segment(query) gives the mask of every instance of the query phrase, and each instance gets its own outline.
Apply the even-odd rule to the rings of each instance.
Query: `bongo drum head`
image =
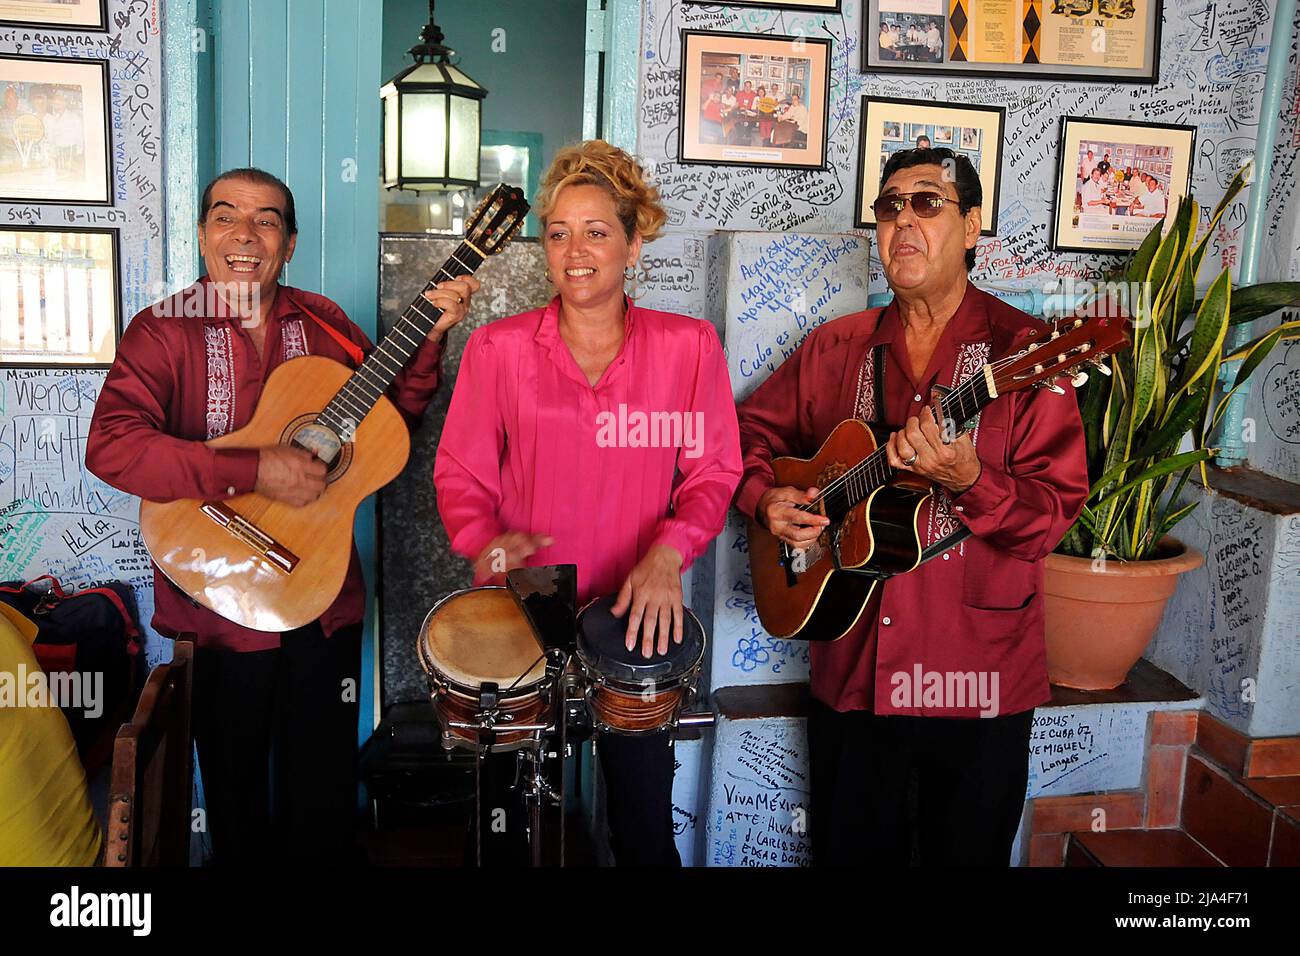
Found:
[[[452,595],[431,612],[425,623],[423,639],[431,661],[451,681],[474,688],[485,682],[495,682],[504,690],[536,683],[546,675],[546,660],[529,624],[512,596],[505,588],[488,587],[470,589]]]
[[[635,683],[669,680],[681,676],[693,667],[702,657],[704,645],[703,629],[689,608],[684,608],[683,640],[680,645],[670,639],[667,653],[662,655],[657,652],[658,637],[657,633],[655,653],[648,659],[642,656],[640,637],[633,651],[627,650],[625,644],[627,617],[615,618],[611,612],[615,597],[600,598],[586,606],[579,617],[579,652],[588,665],[607,678]]]

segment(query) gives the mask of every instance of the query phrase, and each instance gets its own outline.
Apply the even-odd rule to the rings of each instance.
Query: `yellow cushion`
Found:
[[[15,706],[28,700],[26,675],[43,673],[30,647],[35,629],[0,602],[0,680],[9,686],[0,686],[0,866],[89,866],[95,863],[103,839],[89,799],[85,777],[68,724],[57,706]]]

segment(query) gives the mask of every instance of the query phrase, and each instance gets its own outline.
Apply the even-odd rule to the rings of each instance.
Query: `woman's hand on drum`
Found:
[[[503,585],[505,572],[526,566],[526,561],[531,555],[553,543],[553,538],[547,535],[511,531],[500,535],[491,540],[480,554],[474,565],[475,580],[489,580]]]
[[[642,632],[641,655],[648,659],[655,653],[656,634],[658,638],[658,654],[664,654],[668,652],[670,630],[674,642],[680,644],[683,639],[683,606],[681,580],[682,555],[674,548],[664,545],[654,545],[632,570],[623,585],[611,610],[616,618],[628,613],[628,624],[625,647],[630,651],[636,647],[638,630]]]

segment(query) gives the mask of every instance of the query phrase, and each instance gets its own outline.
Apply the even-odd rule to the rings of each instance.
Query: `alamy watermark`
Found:
[[[97,719],[103,712],[103,672],[58,672],[47,675],[41,668],[28,673],[25,663],[19,663],[16,672],[0,671],[0,708],[41,708],[52,707],[68,710],[81,710],[87,719]]]
[[[616,411],[603,411],[596,415],[596,439],[598,447],[643,448],[681,447],[686,458],[699,458],[703,453],[704,412],[629,410],[626,404],[620,403]]]
[[[1044,317],[1050,320],[1065,317],[1127,317],[1139,322],[1139,313],[1149,313],[1152,297],[1152,288],[1149,282],[1095,281],[1067,277],[1044,288],[1046,299],[1043,308]]]
[[[926,671],[918,661],[911,671],[896,671],[890,678],[891,687],[890,706],[905,709],[978,709],[980,717],[996,717],[999,713],[999,698],[1000,674],[996,671],[976,671],[954,672]]]
[[[151,308],[153,315],[164,318],[196,318],[239,319],[246,327],[260,322],[261,286],[260,282],[238,281],[223,282],[215,280],[193,284],[170,295],[163,283],[155,283],[151,294],[155,301]]]
[[[107,927],[130,928],[134,936],[149,936],[151,931],[151,894],[147,892],[83,892],[74,884],[67,893],[55,893],[50,899],[50,926],[58,928]]]

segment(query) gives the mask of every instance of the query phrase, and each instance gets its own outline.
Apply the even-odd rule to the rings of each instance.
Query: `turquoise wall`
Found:
[[[449,45],[460,55],[460,67],[490,92],[483,104],[482,123],[486,130],[534,132],[543,136],[543,170],[559,147],[582,139],[586,1],[574,0],[436,0],[437,21]],[[382,74],[385,81],[413,62],[407,51],[418,42],[419,31],[428,20],[428,0],[383,0]],[[494,30],[504,30],[505,52],[493,52]]]

